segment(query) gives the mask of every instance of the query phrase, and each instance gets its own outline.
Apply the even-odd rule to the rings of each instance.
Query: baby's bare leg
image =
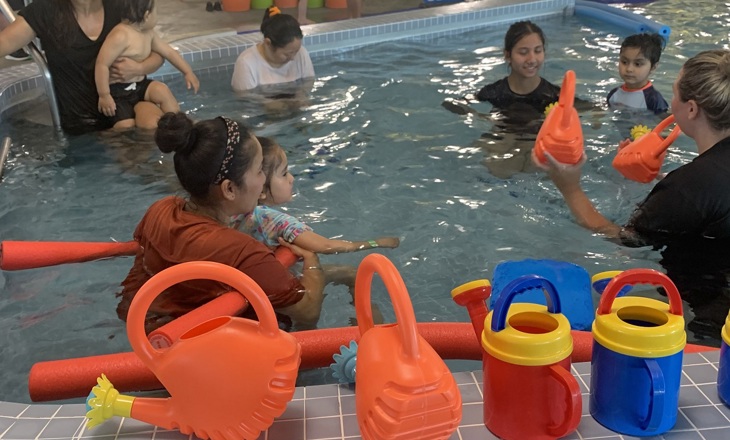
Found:
[[[172,112],[179,112],[180,108],[178,102],[165,83],[157,81],[152,81],[147,88],[145,95],[145,101],[149,101],[159,105],[163,112],[163,113]]]

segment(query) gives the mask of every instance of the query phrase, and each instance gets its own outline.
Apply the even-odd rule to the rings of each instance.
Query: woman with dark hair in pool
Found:
[[[260,29],[264,40],[241,53],[235,63],[231,84],[234,91],[241,92],[268,85],[288,83],[308,79],[313,79],[315,74],[311,60],[307,51],[302,45],[303,34],[299,23],[293,16],[281,13],[277,7],[273,6],[266,10]]]
[[[626,225],[617,225],[600,214],[580,186],[581,168],[585,160],[574,166],[559,164],[551,156],[546,167],[549,176],[563,196],[579,225],[631,247],[652,246],[662,253],[661,264],[695,314],[695,318],[688,326],[696,335],[714,337],[714,343],[719,344],[720,331],[730,306],[730,191],[730,69],[730,50],[711,50],[702,52],[685,62],[673,86],[671,109],[677,123],[684,133],[695,141],[699,155],[692,161],[671,172],[658,183],[634,211]]]
[[[140,245],[133,267],[122,284],[121,299],[117,309],[118,316],[125,321],[132,300],[143,284],[157,273],[176,264],[191,261],[216,261],[238,269],[253,279],[263,290],[278,313],[289,317],[299,329],[314,327],[318,321],[323,299],[324,275],[317,254],[283,241],[279,245],[289,247],[295,255],[303,259],[303,274],[298,278],[277,260],[271,250],[251,236],[230,227],[231,217],[249,214],[256,207],[266,179],[262,167],[262,149],[257,139],[244,125],[223,117],[194,123],[183,113],[167,113],[160,119],[154,139],[162,153],[175,152],[173,160],[176,174],[182,186],[189,194],[188,199],[175,196],[166,197],[151,206],[135,230],[134,238]],[[194,309],[229,290],[228,286],[209,280],[196,280],[175,285],[159,296],[149,309],[145,328],[150,331]]]
[[[560,93],[560,87],[553,84],[540,76],[540,69],[544,63],[546,40],[542,29],[537,25],[529,21],[519,21],[510,26],[504,37],[504,58],[509,68],[510,72],[508,76],[483,87],[476,95],[477,100],[491,103],[494,109],[505,112],[506,116],[511,119],[520,118],[516,123],[539,121],[548,105],[557,101]]]
[[[505,34],[504,41],[503,55],[509,69],[509,75],[483,87],[475,96],[478,101],[492,103],[492,108],[489,116],[479,113],[463,104],[447,101],[441,105],[457,114],[476,113],[494,122],[495,130],[482,136],[477,143],[485,152],[484,164],[494,176],[501,178],[507,178],[518,172],[527,171],[534,171],[529,155],[543,120],[546,107],[559,100],[560,88],[539,75],[545,59],[546,38],[542,29],[532,21],[520,21],[512,24]],[[575,103],[577,108],[586,109],[594,107],[589,103],[576,98]]]
[[[114,0],[35,0],[22,10],[17,19],[0,33],[0,57],[11,53],[27,45],[36,37],[40,39],[49,67],[58,101],[62,127],[68,132],[77,133],[108,129],[114,125],[114,120],[98,111],[98,98],[94,78],[95,60],[102,45],[112,28],[121,22],[120,13]],[[151,73],[161,66],[163,58],[154,52],[141,64],[125,58],[115,62],[111,69],[111,79],[115,82],[126,82],[131,78]],[[154,128],[161,114],[160,109],[152,103],[140,102],[134,107],[137,126],[141,128]]]

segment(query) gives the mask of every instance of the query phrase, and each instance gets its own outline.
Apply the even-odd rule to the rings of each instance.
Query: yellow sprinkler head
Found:
[[[632,140],[636,140],[640,137],[647,133],[651,132],[651,129],[645,125],[635,125],[630,131],[630,135],[632,139]]]
[[[93,387],[91,392],[87,399],[87,411],[86,416],[89,420],[87,422],[87,427],[92,428],[100,424],[106,420],[114,416],[130,417],[132,405],[135,397],[122,395],[113,387],[113,385],[103,373],[97,380],[98,385]]]
[[[558,103],[557,101],[552,103],[547,106],[546,107],[544,111],[545,116],[547,116],[550,112]]]

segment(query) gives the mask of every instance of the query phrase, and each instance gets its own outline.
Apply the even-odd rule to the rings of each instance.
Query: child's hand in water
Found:
[[[199,80],[196,75],[192,72],[188,72],[190,73],[185,74],[185,78],[187,87],[188,90],[193,89],[195,93],[197,93],[199,88]]]
[[[400,242],[399,238],[395,237],[382,237],[375,240],[375,241],[378,245],[378,247],[385,248],[396,248],[399,246]]]
[[[631,143],[631,140],[627,138],[619,142],[617,152],[619,152],[620,151]]]

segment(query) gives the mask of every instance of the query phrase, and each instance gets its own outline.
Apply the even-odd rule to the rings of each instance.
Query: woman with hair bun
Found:
[[[134,238],[140,245],[133,266],[122,285],[117,313],[125,321],[132,300],[142,285],[158,272],[177,264],[190,261],[216,261],[238,269],[250,277],[263,289],[277,313],[289,317],[298,329],[313,328],[318,320],[323,299],[324,275],[317,255],[287,242],[279,243],[303,259],[303,274],[298,278],[277,260],[271,250],[251,236],[230,227],[231,217],[252,213],[257,204],[266,179],[262,167],[262,146],[245,125],[224,117],[194,123],[184,113],[166,113],[159,121],[154,140],[163,153],[174,152],[173,162],[176,174],[188,197],[170,196],[156,202],[149,208],[134,232]],[[196,308],[229,290],[225,284],[208,280],[195,280],[175,285],[159,295],[148,311],[146,326],[148,332]]]
[[[313,79],[315,74],[311,60],[307,51],[302,45],[303,34],[299,22],[293,16],[281,13],[275,5],[265,11],[264,17],[260,28],[264,38],[262,42],[250,47],[240,54],[235,63],[231,84],[234,91],[241,92],[253,89],[261,86],[287,83],[307,79]]]
[[[683,133],[695,140],[699,156],[671,172],[659,182],[633,212],[626,225],[615,224],[598,212],[580,185],[581,168],[585,160],[574,166],[560,164],[550,157],[546,167],[549,174],[580,226],[632,247],[651,246],[661,251],[662,258],[660,262],[696,316],[687,326],[698,338],[707,337],[714,339],[709,344],[719,345],[720,331],[730,306],[730,189],[730,49],[705,50],[685,62],[673,86],[672,112]]]

